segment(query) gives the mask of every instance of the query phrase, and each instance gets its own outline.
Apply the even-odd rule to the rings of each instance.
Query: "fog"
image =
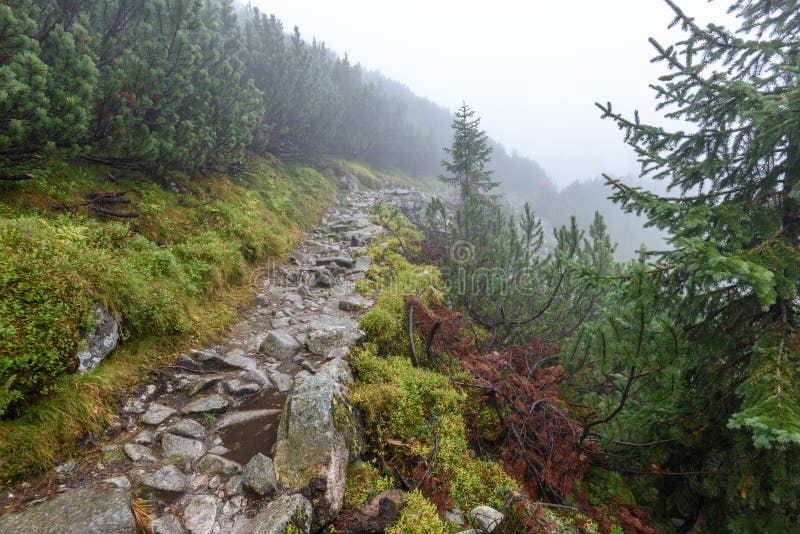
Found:
[[[252,4],[282,20],[287,30],[297,25],[306,39],[316,38],[341,55],[347,53],[351,59],[408,85],[413,91],[453,110],[464,100],[478,112],[488,133],[507,147],[536,160],[559,186],[605,173],[620,175],[639,172],[633,152],[623,143],[619,130],[610,121],[602,120],[594,102],[613,101],[617,110],[631,112],[638,108],[644,120],[658,118],[649,84],[664,72],[665,66],[649,64],[654,52],[647,40],[651,35],[663,42],[671,42],[682,33],[667,30],[672,11],[662,0],[582,0],[559,2],[497,0],[491,3],[448,0],[395,2],[359,0],[254,0]],[[703,25],[709,22],[730,22],[725,1],[679,0],[679,5]]]

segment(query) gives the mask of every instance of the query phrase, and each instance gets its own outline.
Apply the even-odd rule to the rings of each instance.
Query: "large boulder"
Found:
[[[365,333],[360,329],[345,325],[332,325],[309,331],[307,341],[307,345],[310,352],[319,355],[326,355],[336,348],[349,347],[360,341],[365,337]]]
[[[242,471],[243,481],[244,485],[259,495],[263,496],[276,493],[277,482],[272,460],[268,457],[258,452],[246,465]]]
[[[104,488],[100,490],[84,488],[82,489],[71,489],[43,504],[29,508],[20,513],[0,517],[0,532],[7,533],[74,534],[134,534],[136,530],[134,518],[130,507],[131,503],[126,490]]]
[[[316,529],[331,521],[341,509],[343,502],[346,472],[349,461],[360,453],[361,441],[359,422],[353,409],[345,399],[353,379],[345,361],[337,359],[329,362],[321,367],[316,375],[301,378],[296,381],[286,400],[278,431],[273,462],[278,482],[283,487],[299,489],[313,504],[314,516],[312,527]]]
[[[300,351],[301,347],[295,338],[287,331],[282,329],[270,330],[260,345],[260,350],[266,355],[281,359],[290,358]]]
[[[80,351],[77,355],[78,361],[78,372],[85,373],[94,370],[106,356],[112,352],[116,347],[120,334],[120,328],[118,322],[101,306],[97,304],[94,309],[95,319],[93,326],[84,339],[85,349]]]
[[[303,495],[294,495],[281,497],[270,503],[257,515],[248,521],[239,532],[239,534],[284,534],[288,532],[296,532],[307,534],[311,533],[312,513],[312,505]],[[289,530],[290,524],[293,529]]]

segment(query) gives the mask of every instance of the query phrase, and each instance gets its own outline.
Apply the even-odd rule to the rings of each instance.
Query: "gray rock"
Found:
[[[268,457],[260,453],[252,457],[242,471],[243,481],[245,486],[261,496],[274,494],[277,486],[277,482],[272,460]]]
[[[238,475],[233,475],[228,481],[225,486],[225,490],[228,495],[240,495],[243,491],[243,480],[242,476]]]
[[[288,331],[281,329],[269,331],[260,346],[260,350],[266,355],[282,359],[289,358],[293,356],[299,352],[301,348],[300,344],[296,340]]]
[[[156,463],[157,459],[153,456],[151,451],[147,446],[138,444],[128,443],[124,445],[124,450],[126,454],[132,461],[136,463],[149,464]]]
[[[257,294],[255,299],[257,306],[261,307],[265,307],[269,305],[270,302],[268,297],[266,295],[262,294]]]
[[[232,368],[237,368],[247,370],[253,370],[257,369],[257,363],[255,359],[245,356],[243,351],[240,349],[235,349],[228,352],[223,359],[223,363]]]
[[[311,533],[312,511],[312,505],[306,498],[298,494],[288,496],[283,496],[270,503],[257,515],[247,522],[239,532],[239,534],[284,534],[288,529],[289,525],[293,526],[299,533],[306,534]]]
[[[363,297],[357,295],[353,295],[344,298],[339,301],[338,308],[343,311],[352,312],[359,311],[371,305],[372,303],[371,301]]]
[[[154,534],[184,534],[184,530],[177,518],[171,515],[165,515],[155,519],[152,523],[152,527]]]
[[[279,414],[282,411],[278,409],[263,409],[259,410],[253,410],[235,411],[224,415],[217,420],[216,425],[216,429],[219,430],[229,426],[246,422],[255,419]]]
[[[289,375],[276,371],[271,374],[271,379],[275,386],[281,393],[289,391],[293,385],[294,381]]]
[[[140,414],[145,413],[146,409],[146,406],[144,402],[137,398],[132,398],[128,400],[122,410],[127,413]]]
[[[365,333],[359,329],[343,325],[333,325],[310,331],[308,335],[307,346],[312,353],[320,355],[326,355],[334,349],[344,347],[350,347],[365,337]]]
[[[319,268],[312,271],[312,275],[309,281],[309,286],[317,286],[327,288],[333,287],[335,284],[335,280],[333,275],[329,269],[325,268]]]
[[[214,359],[218,359],[219,355],[216,351],[212,349],[208,349],[198,350],[192,349],[190,352],[192,356],[194,356],[197,361],[204,362]]]
[[[217,369],[246,369],[251,370],[257,368],[257,362],[252,358],[247,357],[241,349],[234,349],[222,356],[214,350],[199,351],[196,356],[203,362],[205,367]]]
[[[83,489],[70,489],[47,502],[27,509],[17,514],[8,514],[0,518],[0,532],[8,533],[65,534],[132,534],[136,528],[133,515],[130,508],[131,503],[126,490],[105,488],[99,489],[81,488]]]
[[[67,474],[73,471],[75,467],[75,462],[71,460],[55,467],[54,470],[58,473],[63,474]]]
[[[239,378],[244,382],[254,382],[259,384],[262,386],[270,386],[271,382],[264,372],[260,370],[247,370],[239,373]]]
[[[296,304],[302,302],[303,298],[302,296],[296,293],[288,293],[284,295],[283,300],[291,303]]]
[[[119,323],[101,306],[97,303],[94,308],[95,319],[92,327],[88,335],[84,337],[85,349],[80,351],[77,355],[79,363],[78,372],[82,374],[94,370],[106,356],[116,348],[120,333]]]
[[[343,254],[336,255],[324,256],[317,259],[317,265],[327,265],[334,264],[344,268],[352,268],[354,265],[353,259],[349,255]]]
[[[116,477],[108,478],[103,480],[102,482],[113,486],[120,489],[126,490],[130,488],[131,484],[130,479],[126,476],[118,476]]]
[[[150,445],[153,441],[153,436],[151,432],[147,430],[143,430],[136,435],[134,439],[134,443],[141,445]]]
[[[346,398],[352,379],[346,363],[341,360],[332,360],[321,367],[316,375],[297,380],[287,398],[279,427],[273,462],[278,482],[285,488],[305,488],[305,494],[313,504],[314,514],[313,528],[318,528],[333,519],[342,507],[347,466],[351,456],[355,457],[360,447],[359,425],[352,409],[347,403]]]
[[[229,453],[230,451],[231,450],[221,445],[216,445],[209,449],[208,453],[213,454],[219,456],[223,456]]]
[[[487,534],[491,533],[502,523],[504,516],[502,513],[488,506],[479,506],[470,511],[470,516],[472,519],[475,530],[482,534]]]
[[[228,400],[217,394],[212,394],[194,401],[188,404],[181,409],[181,412],[188,414],[195,413],[218,412],[224,411],[230,404]]]
[[[162,437],[162,442],[163,454],[165,458],[179,457],[186,461],[194,461],[201,457],[205,454],[205,447],[203,443],[197,440],[184,437],[168,433],[165,433]]]
[[[461,509],[457,507],[455,507],[445,513],[444,518],[445,519],[451,522],[455,525],[459,527],[464,526],[465,522],[463,513]]]
[[[171,416],[176,413],[176,410],[164,405],[157,403],[151,403],[146,412],[141,419],[142,422],[149,425],[158,425],[162,423]]]
[[[232,379],[225,383],[227,389],[231,394],[235,395],[239,395],[253,393],[257,392],[261,389],[261,385],[257,383],[253,382],[244,382],[238,379]]]
[[[175,466],[171,464],[167,464],[154,472],[144,476],[142,480],[142,484],[155,490],[173,493],[180,493],[185,491],[187,486],[187,480],[185,475]]]
[[[242,471],[241,465],[236,462],[214,454],[207,454],[200,459],[201,460],[197,463],[196,470],[204,474],[211,476],[218,474],[231,475]]]
[[[282,318],[274,319],[270,323],[273,329],[282,329],[287,327],[291,325],[291,320],[287,317]]]
[[[193,381],[187,392],[188,396],[193,396],[202,391],[206,391],[207,390],[221,381],[225,378],[224,375],[205,375],[207,376],[202,376]]]
[[[327,360],[342,359],[346,358],[349,354],[349,347],[339,347],[332,350],[327,354],[326,358]]]
[[[206,436],[206,430],[204,426],[198,422],[191,419],[183,419],[166,428],[166,431],[177,436],[199,440],[204,440]]]
[[[220,503],[219,499],[213,496],[207,495],[198,495],[191,498],[183,513],[185,529],[191,534],[211,534],[214,528]]]

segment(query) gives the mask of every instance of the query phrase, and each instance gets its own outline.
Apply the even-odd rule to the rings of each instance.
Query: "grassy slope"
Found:
[[[147,378],[148,373],[172,362],[179,350],[211,339],[236,317],[236,309],[254,297],[247,284],[250,272],[261,261],[286,256],[331,201],[344,162],[333,162],[322,173],[305,166],[249,156],[248,167],[257,171],[236,176],[168,176],[183,191],[179,194],[155,184],[149,176],[114,171],[117,184],[106,178],[107,168],[75,162],[51,161],[30,170],[39,178],[28,182],[0,186],[0,411],[8,407],[7,420],[0,422],[0,484],[50,467],[73,452],[79,439],[113,422],[118,392]],[[102,302],[120,321],[128,338],[95,372],[84,375],[69,374],[94,302]],[[112,206],[113,210],[137,210],[142,217],[123,221],[99,219],[83,207],[76,210],[52,210],[48,205],[77,202],[86,191],[131,189],[132,206]]]

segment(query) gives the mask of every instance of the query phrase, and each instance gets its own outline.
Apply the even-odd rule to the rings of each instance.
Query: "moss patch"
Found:
[[[402,219],[381,208],[376,214],[376,220],[394,225],[385,245],[376,242],[368,250],[374,264],[358,284],[359,290],[377,298],[375,307],[362,317],[360,326],[367,334],[368,342],[351,353],[351,361],[357,381],[350,398],[364,413],[370,452],[383,464],[399,469],[406,479],[416,483],[422,479],[422,493],[411,493],[415,504],[407,510],[392,532],[436,532],[446,528],[435,513],[456,503],[466,510],[477,505],[502,507],[508,491],[518,489],[519,485],[507,475],[499,464],[475,458],[467,443],[464,413],[468,405],[469,396],[452,385],[452,377],[430,369],[412,367],[411,358],[411,341],[408,330],[408,314],[403,296],[436,293],[443,285],[440,273],[434,266],[414,264],[406,255],[414,256],[421,237]],[[415,337],[416,352],[424,362],[424,345]],[[455,364],[453,375],[463,372]],[[435,505],[426,500],[423,493],[435,501]],[[415,525],[425,525],[417,531]]]
[[[396,524],[386,530],[387,534],[448,534],[450,531],[441,520],[438,515],[436,507],[429,502],[418,490],[408,493],[408,503],[402,512],[400,517]]]

